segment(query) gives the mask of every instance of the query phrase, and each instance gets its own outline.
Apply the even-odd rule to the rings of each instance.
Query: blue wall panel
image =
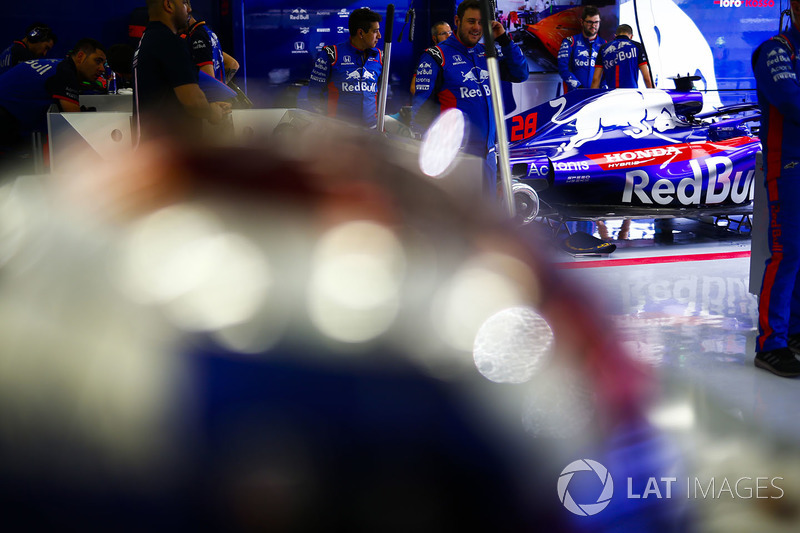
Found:
[[[259,106],[295,106],[298,97],[303,98],[303,85],[307,80],[318,52],[324,45],[337,44],[349,39],[348,16],[355,9],[366,5],[363,1],[352,3],[347,0],[303,0],[293,3],[275,0],[239,0],[241,19],[234,21],[235,32],[243,33],[242,43],[245,54],[245,64],[248,96]],[[412,71],[412,46],[408,41],[408,28],[406,27],[402,42],[397,42],[407,11],[412,5],[411,0],[378,0],[366,4],[382,15],[381,31],[386,32],[386,7],[391,3],[395,5],[394,34],[391,62],[391,90],[398,93],[397,98],[390,97],[387,109],[406,104]],[[378,47],[383,49],[384,40],[380,39]]]

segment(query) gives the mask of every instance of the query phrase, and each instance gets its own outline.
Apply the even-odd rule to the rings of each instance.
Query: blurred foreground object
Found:
[[[631,457],[660,463],[664,451],[674,451],[647,414],[659,391],[646,366],[627,357],[607,321],[581,287],[565,282],[511,222],[480,204],[463,204],[429,180],[392,162],[385,138],[318,126],[288,133],[271,149],[142,145],[134,157],[79,173],[17,179],[0,187],[0,506],[5,522],[21,528],[57,527],[139,531],[145,528],[296,531],[439,531],[470,527],[486,531],[599,531],[627,525],[645,531],[673,530],[687,519],[683,504],[665,500],[638,511],[610,505],[603,522],[582,522],[565,509],[557,487],[563,467],[583,456],[628,470]]]

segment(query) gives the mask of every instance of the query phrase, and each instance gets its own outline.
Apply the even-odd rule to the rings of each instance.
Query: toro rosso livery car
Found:
[[[758,138],[753,136],[750,126],[759,119],[753,104],[732,105],[704,115],[697,114],[702,108],[702,93],[651,89],[617,89],[611,91],[589,90],[573,91],[507,120],[510,160],[518,211],[530,218],[535,204],[540,204],[544,215],[578,219],[642,216],[648,217],[718,215],[751,212],[754,189],[755,157],[761,146]]]

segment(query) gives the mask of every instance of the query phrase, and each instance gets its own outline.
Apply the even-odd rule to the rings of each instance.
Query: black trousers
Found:
[[[20,128],[19,121],[5,108],[0,105],[0,150],[20,145]]]

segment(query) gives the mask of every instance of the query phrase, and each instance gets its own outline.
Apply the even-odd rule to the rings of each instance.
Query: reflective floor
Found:
[[[599,299],[612,317],[631,352],[656,369],[662,378],[694,386],[734,417],[771,433],[800,441],[800,413],[796,408],[800,383],[794,379],[780,378],[754,367],[753,362],[757,320],[757,298],[749,292],[750,244],[748,236],[695,221],[681,219],[670,222],[672,238],[657,234],[652,220],[633,221],[627,241],[616,240],[617,250],[605,257],[575,258],[564,253],[558,256],[559,266],[598,292]],[[612,235],[618,235],[620,221],[609,221],[608,227]]]

